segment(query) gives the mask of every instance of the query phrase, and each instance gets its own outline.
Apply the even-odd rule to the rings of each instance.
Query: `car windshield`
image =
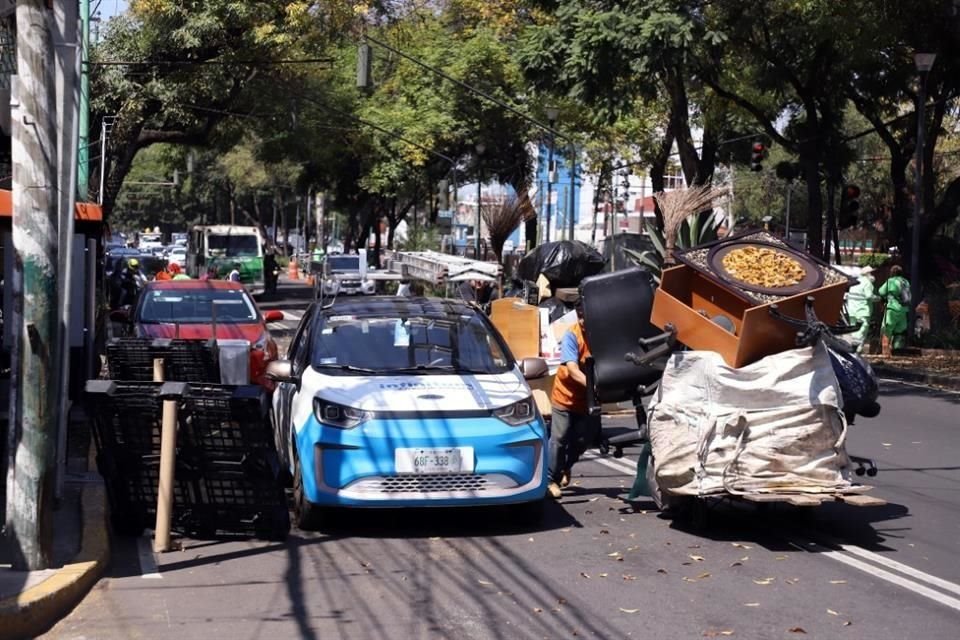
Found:
[[[476,313],[452,313],[442,317],[415,317],[401,313],[378,316],[331,315],[322,319],[313,345],[312,368],[328,373],[349,375],[378,374],[469,373],[480,374],[496,374],[508,371],[513,364],[498,340]]]
[[[337,273],[348,272],[355,272],[359,271],[359,256],[332,256],[328,258],[328,263],[330,271]]]
[[[232,324],[258,322],[257,310],[247,293],[242,290],[176,288],[178,289],[147,289],[138,311],[136,323],[212,323],[215,319],[217,323]]]
[[[250,234],[240,235],[218,235],[210,234],[207,239],[209,252],[213,255],[217,255],[230,257],[251,256],[259,256],[259,238],[255,235]]]

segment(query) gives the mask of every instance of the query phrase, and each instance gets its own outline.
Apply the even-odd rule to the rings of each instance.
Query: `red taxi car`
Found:
[[[264,376],[267,363],[278,358],[277,346],[266,325],[284,319],[282,311],[272,310],[262,313],[242,284],[223,280],[175,280],[149,282],[140,294],[131,319],[134,336],[151,338],[210,339],[241,339],[250,342],[250,381],[271,389],[275,384]]]

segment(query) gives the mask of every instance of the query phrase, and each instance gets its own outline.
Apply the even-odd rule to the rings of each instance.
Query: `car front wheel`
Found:
[[[295,521],[298,528],[305,531],[315,531],[320,529],[323,524],[323,508],[309,501],[305,494],[299,458],[295,464],[295,468],[293,482],[293,496]]]

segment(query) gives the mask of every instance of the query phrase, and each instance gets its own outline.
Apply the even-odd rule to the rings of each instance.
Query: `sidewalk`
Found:
[[[960,390],[960,351],[924,350],[914,354],[889,356],[875,355],[866,356],[878,377],[917,383],[947,389]]]
[[[91,457],[89,427],[82,415],[71,416],[68,440],[68,458],[62,498],[54,514],[54,547],[53,568],[43,571],[14,571],[10,566],[13,541],[0,537],[0,640],[32,638],[42,634],[68,613],[87,593],[103,572],[109,562],[110,552],[105,489]]]

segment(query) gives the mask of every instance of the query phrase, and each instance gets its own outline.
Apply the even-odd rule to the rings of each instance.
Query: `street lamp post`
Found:
[[[550,231],[552,208],[552,188],[553,176],[554,136],[552,131],[554,128],[559,111],[556,107],[547,107],[546,112],[550,130],[547,172],[547,196],[546,211],[544,231],[544,242],[550,242]]]
[[[483,142],[478,142],[475,146],[477,154],[478,172],[477,195],[477,201],[475,229],[475,259],[480,260],[481,240],[481,203],[483,176],[482,157],[486,147]]]
[[[915,64],[920,75],[917,114],[917,137],[915,167],[916,171],[916,179],[911,246],[911,295],[912,303],[909,310],[909,321],[908,326],[911,334],[914,330],[916,317],[916,307],[919,302],[920,275],[919,262],[919,252],[921,209],[923,202],[923,163],[925,124],[926,83],[928,75],[934,63],[936,57],[936,53],[915,53],[914,58]]]
[[[576,179],[577,159],[576,147],[572,145],[569,147],[570,159],[570,190],[568,193],[568,208],[567,215],[568,237],[571,241],[575,239],[575,218],[576,196]]]

